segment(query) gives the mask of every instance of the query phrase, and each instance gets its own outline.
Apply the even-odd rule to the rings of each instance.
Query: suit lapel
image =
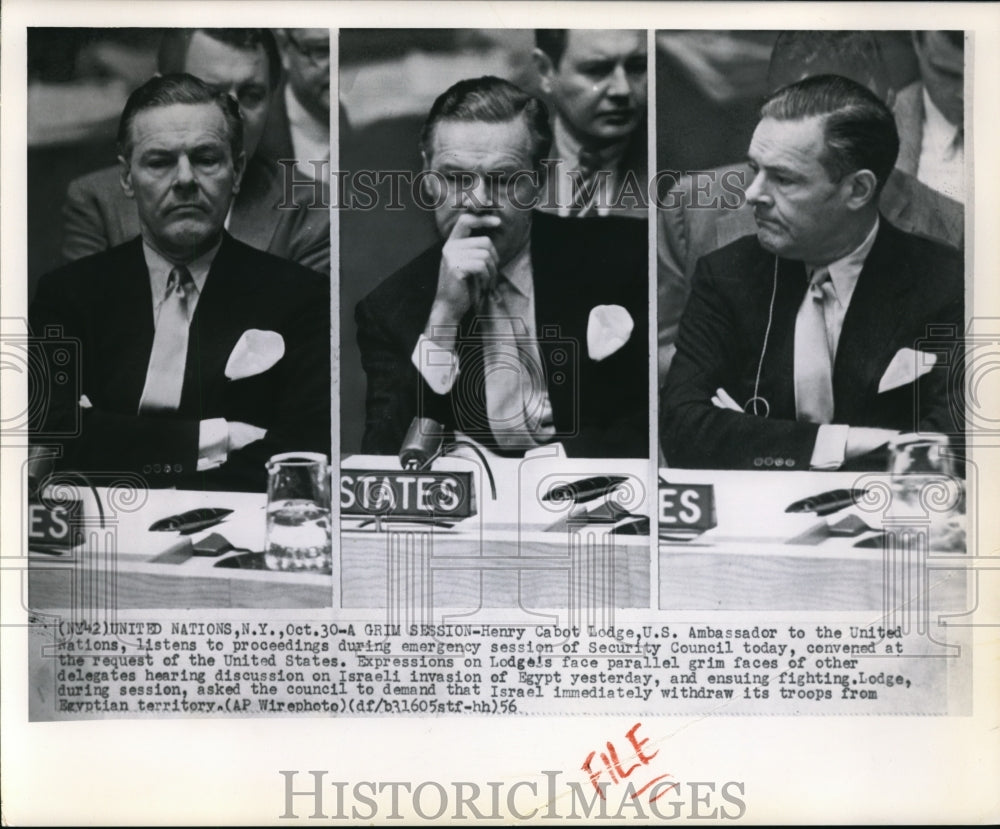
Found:
[[[115,353],[101,353],[100,359],[113,371],[113,379],[107,388],[109,395],[119,399],[123,410],[137,411],[145,380],[154,334],[153,302],[148,269],[143,254],[141,238],[137,238],[116,250],[109,262],[109,271],[106,276],[109,288],[104,303],[106,313],[103,319],[106,335],[103,339]]]
[[[854,411],[856,406],[876,393],[876,385],[889,359],[901,321],[909,317],[904,307],[906,288],[909,283],[909,264],[900,254],[900,246],[895,238],[897,233],[884,218],[872,249],[865,262],[845,317],[834,366],[834,398],[836,402],[836,416],[841,422]]]
[[[753,352],[752,359],[757,361],[764,348],[762,379],[760,394],[768,401],[770,417],[795,418],[794,383],[794,333],[797,314],[805,295],[807,281],[804,265],[799,261],[779,259],[776,291],[772,285],[775,258],[769,254],[762,257],[761,266],[753,283],[760,286],[756,295],[766,301],[757,324],[762,350]],[[770,333],[766,335],[772,289],[775,293],[773,315],[770,326]],[[752,370],[756,377],[756,365]]]
[[[248,162],[239,193],[234,200],[229,225],[229,230],[233,237],[253,247],[263,250],[269,250],[278,225],[276,208],[281,196],[279,178],[262,159],[256,156]]]

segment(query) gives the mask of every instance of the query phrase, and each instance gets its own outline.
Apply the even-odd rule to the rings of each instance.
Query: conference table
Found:
[[[83,544],[61,553],[31,551],[28,557],[28,608],[338,608],[334,613],[423,623],[483,619],[542,624],[546,619],[606,623],[625,611],[784,610],[876,610],[915,599],[957,613],[965,608],[969,575],[963,550],[937,550],[920,543],[886,543],[884,509],[850,507],[828,516],[785,512],[792,502],[831,490],[859,485],[855,473],[660,470],[659,485],[648,461],[571,459],[544,453],[521,459],[491,457],[488,462],[497,485],[494,498],[482,460],[462,451],[434,462],[434,471],[470,473],[474,491],[474,510],[458,520],[428,522],[343,515],[333,541],[333,574],[258,570],[264,544],[266,499],[264,494],[154,490],[137,494],[98,489],[105,511],[105,527],[98,526],[93,495],[84,487],[75,494],[83,503]],[[666,492],[710,483],[714,498],[714,526],[691,533],[669,523]],[[191,535],[149,531],[152,522],[192,509],[211,507],[233,510],[220,524]],[[616,476],[607,491],[586,502],[550,497],[560,487],[596,476]],[[397,458],[355,455],[342,458],[340,474],[402,472]],[[216,556],[195,554],[194,547],[211,534],[221,535],[233,549]],[[854,513],[865,525],[845,530],[843,519]],[[648,517],[660,534],[654,547]],[[877,493],[879,475],[866,482]]]

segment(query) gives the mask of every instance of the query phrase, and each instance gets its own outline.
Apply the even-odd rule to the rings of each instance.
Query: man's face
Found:
[[[324,121],[328,119],[330,108],[330,46],[328,29],[286,29],[282,38],[282,58],[289,84],[296,98],[310,114]]]
[[[634,131],[644,116],[647,98],[647,53],[645,32],[638,31],[592,30],[570,30],[567,35],[566,49],[556,67],[543,53],[535,52],[543,91],[549,95],[564,124],[587,147],[614,143],[627,137]]]
[[[930,31],[916,34],[914,40],[921,79],[932,101],[951,124],[958,126],[963,125],[964,111],[964,50],[960,40],[956,43],[947,32]]]
[[[263,47],[258,46],[254,51],[240,49],[215,40],[201,31],[196,31],[191,38],[185,58],[185,71],[199,78],[217,91],[231,94],[238,102],[244,125],[244,148],[247,158],[251,158],[255,152],[263,132],[272,98],[267,57]]]
[[[122,186],[127,196],[135,200],[144,239],[168,258],[185,261],[200,253],[217,238],[222,229],[231,200],[239,186],[244,157],[233,159],[222,111],[213,103],[198,104],[173,104],[139,112],[131,123],[129,158],[120,158]]]
[[[748,155],[754,178],[747,190],[747,200],[753,207],[758,227],[758,239],[765,249],[782,256],[815,264],[824,264],[837,258],[843,245],[851,186],[847,176],[839,183],[832,182],[821,162],[825,148],[822,117],[814,117],[801,120],[789,121],[764,118],[754,132]]]
[[[528,242],[531,225],[531,207],[538,195],[537,178],[532,159],[532,139],[524,119],[520,117],[508,122],[494,123],[445,120],[435,124],[429,156],[424,157],[424,169],[433,172],[426,180],[433,203],[441,205],[435,208],[435,221],[442,237],[447,238],[461,215],[468,213],[499,216],[501,225],[488,233],[495,246],[502,267]],[[439,182],[444,182],[444,192],[439,192]]]

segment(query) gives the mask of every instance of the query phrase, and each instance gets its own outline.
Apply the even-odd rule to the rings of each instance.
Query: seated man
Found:
[[[673,356],[678,324],[687,300],[696,263],[702,257],[745,235],[756,232],[753,207],[745,198],[745,189],[753,177],[745,161],[682,178],[678,186],[663,198],[658,215],[658,365],[661,386]],[[772,93],[787,84],[815,75],[837,74],[862,83],[890,105],[892,92],[878,39],[870,32],[814,31],[787,31],[779,33],[771,53],[767,82]],[[905,231],[960,248],[964,241],[964,213],[963,206],[926,186],[897,163],[879,194],[879,209],[890,222]],[[900,133],[901,149],[906,147],[907,137]]]
[[[54,382],[31,393],[48,404],[32,425],[36,445],[53,435],[77,435],[59,440],[61,469],[140,473],[151,486],[264,490],[267,458],[282,451],[330,452],[329,281],[316,273],[238,242],[222,228],[245,167],[240,113],[235,100],[189,75],[166,75],[151,80],[131,94],[121,115],[119,134],[121,189],[137,208],[141,236],[104,252],[79,260],[43,277],[29,312],[35,338],[55,333],[79,343],[61,370],[80,384]]]
[[[647,250],[646,223],[622,218],[562,219],[531,210],[539,195],[539,168],[551,138],[544,104],[504,80],[486,77],[457,83],[435,101],[421,134],[425,178],[441,241],[378,286],[357,307],[358,338],[368,386],[363,452],[396,454],[414,417],[427,417],[478,440],[498,452],[517,455],[535,446],[560,441],[571,456],[648,456]]]
[[[933,326],[949,326],[953,342],[964,332],[963,257],[952,248],[900,231],[878,215],[878,194],[892,170],[900,144],[891,111],[862,84],[827,74],[784,87],[765,102],[748,153],[754,177],[746,195],[758,228],[756,236],[746,236],[699,260],[690,300],[681,321],[676,352],[661,397],[661,443],[669,465],[685,467],[815,469],[857,468],[885,469],[885,444],[898,433],[919,430],[958,435],[962,429],[961,388],[951,385],[947,362],[916,351]]]
[[[266,29],[166,29],[158,56],[159,72],[194,74],[218,92],[230,93],[238,102],[244,126],[244,148],[248,160],[239,191],[227,219],[226,228],[237,240],[324,273],[329,273],[330,237],[328,204],[309,187],[288,188],[285,182],[286,170],[258,150],[281,71],[281,61],[273,35]],[[69,262],[119,244],[139,234],[139,220],[134,203],[124,196],[118,180],[118,168],[113,166],[82,176],[69,184],[64,211],[63,259]]]
[[[645,30],[590,30],[536,29],[534,57],[541,89],[553,110],[553,144],[550,150],[545,187],[539,208],[564,216],[623,215],[647,218],[647,53]]]

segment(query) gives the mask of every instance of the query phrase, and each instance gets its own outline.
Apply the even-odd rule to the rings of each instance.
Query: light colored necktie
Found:
[[[598,195],[595,189],[600,180],[597,175],[601,162],[599,154],[585,150],[581,150],[578,161],[579,177],[573,177],[573,197],[569,212],[571,217],[582,217],[591,212]]]
[[[168,278],[164,300],[160,307],[156,322],[155,333],[143,390],[139,405],[139,414],[145,414],[175,410],[179,407],[183,384],[189,333],[191,294],[196,289],[190,273],[184,266],[177,266],[171,270]]]
[[[794,342],[794,376],[796,415],[797,420],[829,425],[832,421],[834,412],[832,374],[833,359],[824,311],[825,303],[834,301],[832,284],[828,270],[819,268],[813,275],[796,319]]]
[[[505,296],[512,288],[505,277],[501,276],[486,296],[483,307],[483,341],[486,408],[491,430],[499,445],[510,450],[534,448],[539,443],[534,437],[540,426],[544,405],[544,382],[538,358],[532,355],[524,321],[511,316]]]

